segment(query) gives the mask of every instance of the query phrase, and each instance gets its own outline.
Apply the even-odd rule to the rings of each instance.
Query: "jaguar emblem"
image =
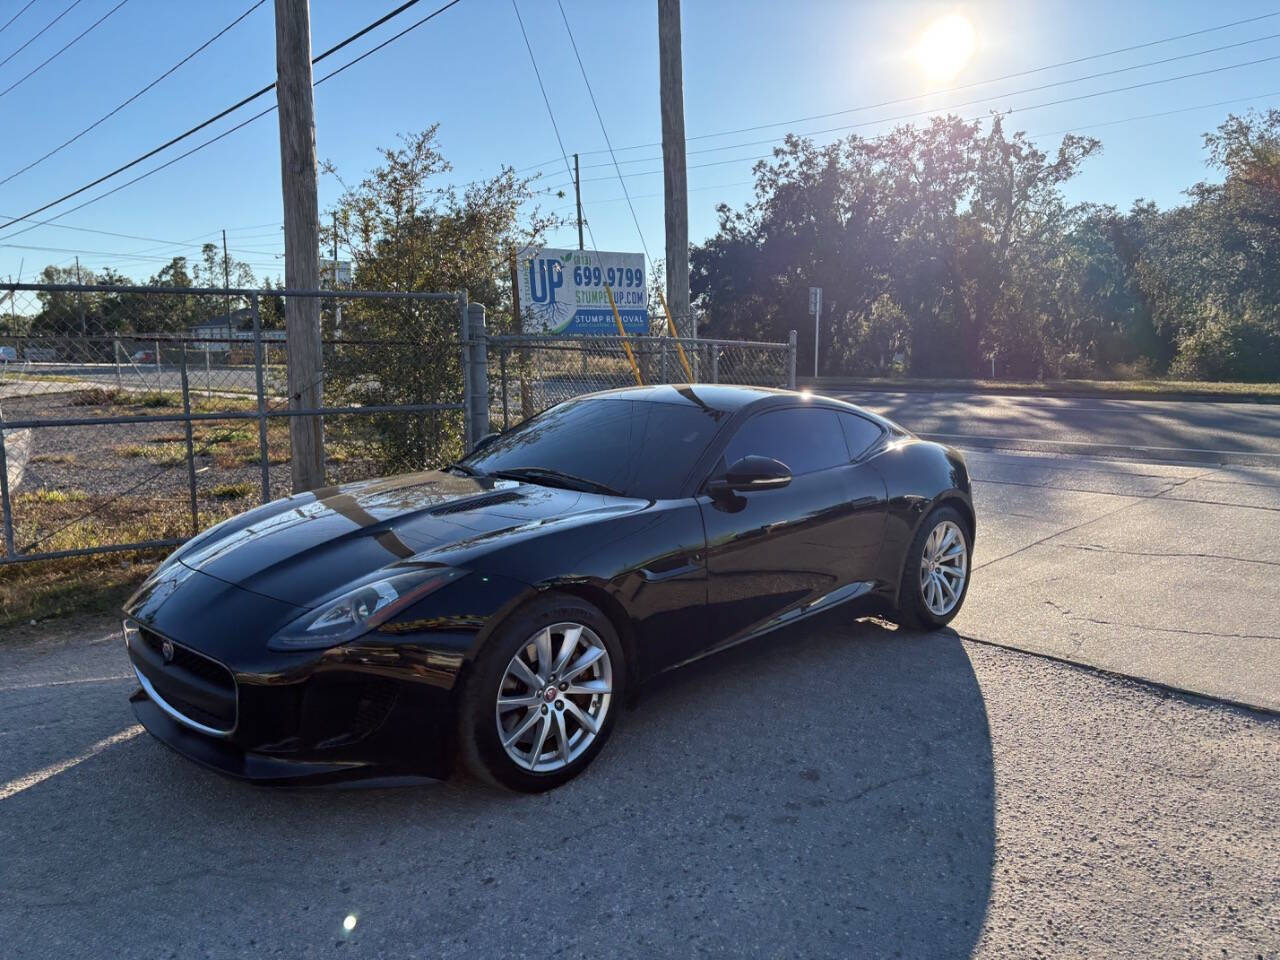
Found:
[[[175,653],[174,643],[167,639],[162,642],[161,651],[163,659],[166,664],[172,663],[174,659]]]

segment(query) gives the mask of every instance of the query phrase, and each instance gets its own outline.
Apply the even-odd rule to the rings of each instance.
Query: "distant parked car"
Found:
[[[132,356],[131,361],[136,364],[143,363],[156,363],[156,355],[154,350],[138,350]]]
[[[17,355],[16,348],[9,346],[0,346],[0,363],[17,362]]]

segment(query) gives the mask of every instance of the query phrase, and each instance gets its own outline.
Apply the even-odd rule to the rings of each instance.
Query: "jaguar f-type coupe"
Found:
[[[969,479],[962,456],[855,406],[807,393],[718,385],[661,386],[609,391],[575,398],[479,443],[463,460],[444,469],[321,489],[272,502],[216,525],[182,546],[155,571],[124,607],[124,640],[140,685],[131,703],[145,729],[180,753],[223,773],[262,782],[449,775],[459,761],[481,779],[520,791],[546,790],[580,773],[603,748],[628,694],[660,672],[839,606],[847,617],[881,615],[918,630],[940,627],[955,615],[966,597],[975,526]]]

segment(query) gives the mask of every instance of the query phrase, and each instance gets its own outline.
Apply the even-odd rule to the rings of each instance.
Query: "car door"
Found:
[[[727,443],[718,472],[750,453],[770,457],[790,467],[792,482],[785,488],[699,497],[707,540],[708,618],[721,642],[729,642],[818,607],[870,589],[883,535],[886,499],[885,484],[876,469],[858,458],[869,446],[867,433],[854,424],[848,432],[841,419],[845,412],[822,406],[806,404],[763,410],[741,424]],[[864,447],[851,453],[848,437]],[[858,418],[861,424],[880,430],[868,420]]]

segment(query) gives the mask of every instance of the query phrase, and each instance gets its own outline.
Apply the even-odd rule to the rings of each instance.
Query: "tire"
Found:
[[[963,606],[972,574],[972,532],[966,518],[953,507],[943,505],[934,508],[920,525],[906,553],[895,620],[903,627],[919,630],[939,629],[951,621]],[[943,531],[938,542],[953,537],[946,549],[937,552],[944,557],[944,564],[939,564],[936,558],[927,557],[925,552],[935,545],[930,541],[936,531]],[[954,598],[945,590],[956,590],[954,577],[955,557],[944,555],[954,552],[957,539],[964,548],[959,556],[964,571]],[[928,586],[930,570],[936,571],[937,583],[932,587]],[[934,567],[926,566],[932,558]]]
[[[598,608],[576,597],[552,593],[532,601],[508,616],[484,645],[471,670],[460,704],[459,753],[467,771],[484,782],[522,792],[542,792],[569,781],[587,767],[608,741],[622,703],[627,674],[622,647],[612,623]],[[573,639],[574,647],[566,653],[565,643]]]

